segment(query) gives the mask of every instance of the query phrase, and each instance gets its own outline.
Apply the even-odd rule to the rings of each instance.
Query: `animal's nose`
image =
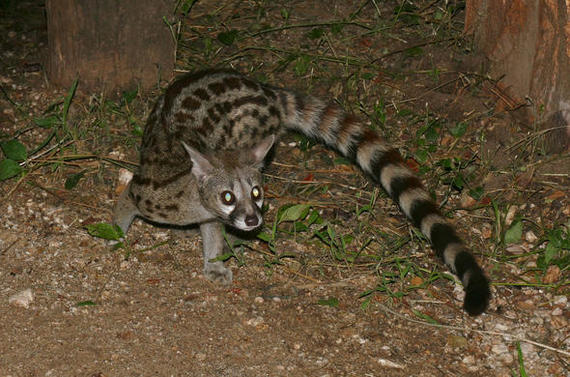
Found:
[[[246,215],[245,220],[246,225],[251,226],[257,226],[259,223],[258,217],[255,215]]]

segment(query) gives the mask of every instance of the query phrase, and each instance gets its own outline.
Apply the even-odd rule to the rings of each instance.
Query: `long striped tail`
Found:
[[[487,308],[491,295],[488,281],[483,271],[456,233],[454,229],[441,214],[438,208],[417,177],[406,165],[399,152],[382,140],[379,134],[368,127],[355,117],[344,112],[341,107],[334,103],[327,104],[316,98],[281,91],[282,117],[286,128],[300,132],[321,142],[353,161],[389,194],[415,226],[429,239],[438,256],[442,258],[444,262],[462,281],[466,294],[464,301],[464,309],[471,315],[479,315]]]

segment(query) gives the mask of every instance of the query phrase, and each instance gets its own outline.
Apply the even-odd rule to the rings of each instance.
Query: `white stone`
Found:
[[[538,238],[531,229],[525,233],[525,240],[530,243],[532,243],[536,242]]]
[[[385,367],[399,369],[404,369],[404,366],[402,365],[386,359],[379,358],[377,361],[379,364]]]
[[[32,290],[28,288],[28,289],[19,292],[9,297],[8,302],[9,300],[9,304],[25,308],[28,308],[30,304],[33,300],[34,299],[33,295]]]
[[[550,313],[554,316],[561,316],[563,313],[562,309],[558,307],[556,308]]]
[[[568,297],[565,295],[560,295],[562,296],[558,296],[554,297],[554,304],[557,305],[566,305],[568,302]]]

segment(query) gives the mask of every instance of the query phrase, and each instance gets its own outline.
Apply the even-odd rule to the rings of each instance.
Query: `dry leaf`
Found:
[[[566,195],[563,191],[557,190],[559,191],[555,191],[551,194],[546,197],[546,199],[550,201],[554,201],[555,200],[566,196]]]
[[[553,266],[549,266],[543,279],[543,283],[548,284],[556,283],[560,280],[561,272],[560,268],[555,265],[551,265]]]

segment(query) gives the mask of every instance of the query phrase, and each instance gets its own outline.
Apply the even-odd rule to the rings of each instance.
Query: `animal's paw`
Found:
[[[205,266],[204,270],[204,274],[208,280],[218,284],[227,285],[231,284],[232,280],[232,271],[224,266],[221,262],[216,263],[209,263]]]

